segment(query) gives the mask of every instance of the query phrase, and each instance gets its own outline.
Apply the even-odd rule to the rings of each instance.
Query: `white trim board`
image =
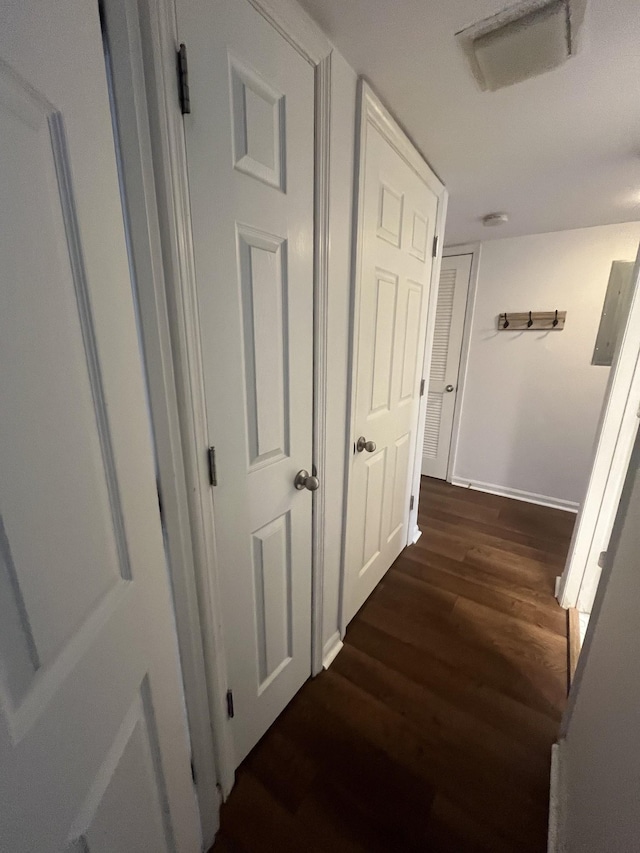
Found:
[[[314,142],[315,174],[314,197],[314,309],[313,442],[313,471],[323,478],[327,469],[327,397],[329,390],[328,359],[329,331],[329,298],[330,204],[331,76],[331,53],[321,59],[315,68],[315,127]],[[323,633],[326,502],[326,489],[321,488],[313,492],[312,539],[312,618],[311,673],[314,676],[321,672],[324,664]]]
[[[344,644],[341,638],[339,631],[336,631],[334,635],[328,640],[324,647],[323,654],[322,668],[326,670],[329,668],[342,648]]]
[[[521,501],[563,510],[566,511],[576,513],[580,505],[576,502],[559,499],[526,491],[459,477],[453,477],[451,481],[452,485],[475,490]]]
[[[215,749],[211,705],[216,701],[216,687],[210,681],[203,639],[203,589],[199,586],[196,568],[196,548],[190,523],[187,460],[183,452],[183,426],[180,419],[166,286],[176,273],[177,257],[167,258],[162,243],[162,213],[177,216],[178,194],[172,199],[165,195],[158,174],[149,109],[151,68],[146,62],[144,43],[153,43],[155,70],[161,73],[161,16],[158,5],[152,5],[147,18],[144,7],[133,0],[105,0],[104,6],[112,72],[114,102],[118,120],[119,158],[126,205],[131,254],[142,333],[145,365],[163,511],[163,520],[171,581],[193,767],[199,782],[196,787],[204,847],[211,845],[218,827],[220,754]],[[159,99],[155,116],[161,124],[164,101]],[[157,141],[155,146],[168,144],[168,135]]]
[[[563,833],[565,809],[565,796],[563,772],[564,739],[552,745],[550,780],[549,815],[548,826],[548,844],[547,849],[548,853],[564,853],[566,848],[563,839]]]
[[[322,31],[296,0],[248,0],[256,9],[307,61],[311,66],[318,66],[330,53],[332,49],[331,45]]]

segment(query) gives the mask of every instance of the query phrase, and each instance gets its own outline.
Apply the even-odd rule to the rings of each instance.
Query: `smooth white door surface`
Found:
[[[423,442],[422,474],[446,480],[452,434],[467,296],[473,254],[442,257],[441,266],[430,374],[427,397],[425,430]]]
[[[422,365],[427,322],[433,243],[438,203],[438,196],[372,122],[366,121],[361,129],[358,241],[358,265],[356,287],[356,309],[352,451],[348,501],[345,618],[349,622],[406,544],[411,485],[415,455]],[[358,451],[356,444],[360,437],[375,444]]]
[[[235,715],[231,723],[237,765],[310,675],[311,571],[311,492],[293,487],[298,470],[312,468],[312,429],[314,97],[314,70],[246,0],[177,0],[179,35],[188,44],[193,112],[185,121],[205,392],[210,444],[216,448],[217,484],[213,490],[217,551],[220,569],[224,637]]]
[[[0,788],[0,849],[9,853],[199,851],[200,843],[171,600],[158,509],[151,443],[122,220],[97,3],[72,0],[44,3],[33,0],[2,1],[0,36],[0,256],[3,270],[0,297]]]

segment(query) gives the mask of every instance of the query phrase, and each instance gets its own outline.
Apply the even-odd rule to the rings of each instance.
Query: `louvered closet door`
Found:
[[[443,257],[441,267],[427,405],[423,451],[422,474],[446,480],[455,407],[466,302],[471,268],[472,254]]]

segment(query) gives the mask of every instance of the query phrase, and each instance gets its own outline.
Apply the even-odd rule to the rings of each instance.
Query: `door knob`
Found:
[[[318,489],[320,484],[318,477],[309,474],[307,470],[301,469],[296,475],[294,482],[295,488],[298,490],[306,489],[310,491],[314,491]]]
[[[448,384],[445,389],[447,393],[448,392],[453,392],[454,390],[454,385],[450,384]]]
[[[361,452],[365,450],[370,453],[374,452],[376,449],[376,443],[370,440],[366,440],[364,436],[360,436],[357,441],[356,446],[357,452]]]

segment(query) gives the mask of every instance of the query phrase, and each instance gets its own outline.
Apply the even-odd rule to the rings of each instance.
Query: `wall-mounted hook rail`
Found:
[[[566,311],[548,311],[506,312],[499,314],[497,320],[497,330],[522,331],[561,331],[564,327],[566,319]]]

